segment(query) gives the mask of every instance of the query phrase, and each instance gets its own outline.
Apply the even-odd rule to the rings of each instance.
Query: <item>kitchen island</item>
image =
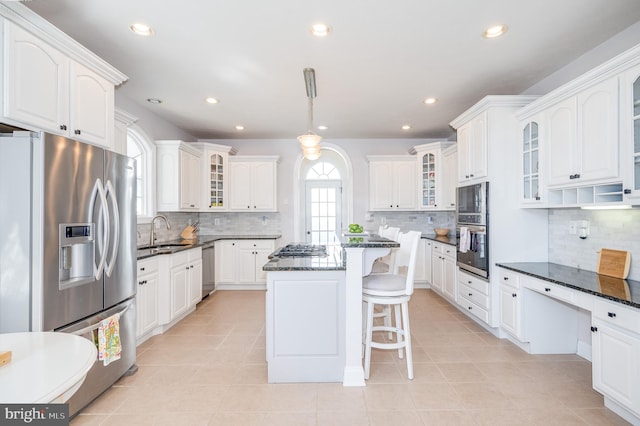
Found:
[[[327,246],[327,255],[274,257],[262,268],[267,272],[266,315],[266,353],[268,365],[268,379],[269,383],[294,382],[342,382],[346,386],[365,386],[362,361],[362,276],[369,274],[374,260],[389,253],[392,247],[398,247],[399,243],[374,235],[364,235],[360,237],[344,237],[339,244]]]

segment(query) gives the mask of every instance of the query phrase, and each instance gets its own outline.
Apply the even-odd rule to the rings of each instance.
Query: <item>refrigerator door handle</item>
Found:
[[[81,336],[82,335],[93,331],[99,328],[101,324],[102,321],[100,321],[96,323],[76,331],[71,332],[70,334],[77,335]],[[121,311],[113,315],[114,316],[118,319],[128,310],[131,305],[129,305]]]
[[[103,239],[96,236],[95,240],[97,241],[100,258],[97,265],[94,262],[94,275],[97,280],[101,278],[105,265],[109,240],[109,214],[106,205],[106,194],[101,179],[97,178],[92,191],[89,208],[89,222],[93,221],[94,206],[96,201],[96,197],[100,197],[100,205],[99,220],[101,223],[97,224],[96,229],[101,229],[100,225],[105,226]]]
[[[106,259],[105,264],[105,274],[110,277],[116,264],[116,260],[118,255],[120,226],[119,208],[116,196],[116,192],[112,182],[108,179],[106,186],[106,193],[110,199],[113,205],[114,220],[113,241],[113,248],[110,260]],[[108,217],[106,223],[107,235],[111,235],[111,233]],[[109,209],[105,201],[105,210]],[[105,246],[105,253],[108,249],[108,246]],[[106,258],[106,252],[104,257]]]

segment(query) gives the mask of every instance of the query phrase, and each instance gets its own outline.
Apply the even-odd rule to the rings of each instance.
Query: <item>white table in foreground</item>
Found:
[[[0,403],[64,403],[75,393],[85,379],[87,373],[93,365],[97,358],[97,349],[92,342],[82,337],[70,334],[50,332],[0,333],[0,351],[12,350],[12,359],[10,363],[0,368]]]
[[[346,255],[346,328],[345,332],[346,342],[346,355],[343,382],[343,386],[365,386],[364,371],[362,363],[362,277],[368,275],[371,271],[373,263],[377,258],[384,256],[394,247],[399,247],[399,243],[376,235],[367,235],[362,237],[343,237],[341,243]]]

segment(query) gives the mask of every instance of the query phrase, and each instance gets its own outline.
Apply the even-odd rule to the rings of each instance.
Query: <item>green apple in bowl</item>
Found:
[[[363,232],[363,228],[361,225],[357,224],[350,224],[349,227],[349,232],[352,233],[361,233]]]

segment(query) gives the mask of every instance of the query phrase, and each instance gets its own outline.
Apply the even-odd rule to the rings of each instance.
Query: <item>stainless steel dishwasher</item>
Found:
[[[202,251],[203,271],[203,275],[202,298],[205,298],[215,291],[215,257],[214,244],[209,245],[211,246],[204,247]]]

